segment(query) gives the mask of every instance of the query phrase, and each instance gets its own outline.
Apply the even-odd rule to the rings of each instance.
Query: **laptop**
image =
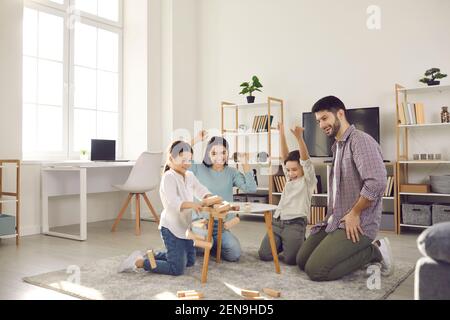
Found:
[[[127,162],[130,160],[116,160],[116,140],[111,140],[91,139],[91,161],[100,161],[123,162]]]

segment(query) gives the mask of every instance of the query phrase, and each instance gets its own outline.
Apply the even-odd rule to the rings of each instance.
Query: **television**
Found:
[[[316,121],[315,115],[311,112],[304,112],[302,122],[305,129],[304,134],[305,141],[311,157],[332,157],[331,147],[334,142],[334,138],[329,138],[320,128]],[[353,124],[358,129],[365,132],[370,135],[380,144],[380,132],[379,111],[379,107],[368,107],[366,108],[362,108],[346,109],[346,116],[350,124]]]

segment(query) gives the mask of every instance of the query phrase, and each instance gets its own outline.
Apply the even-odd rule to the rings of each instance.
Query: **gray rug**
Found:
[[[362,269],[337,281],[327,282],[316,282],[310,281],[305,273],[300,271],[296,266],[287,266],[281,262],[281,275],[276,274],[273,262],[262,262],[257,258],[257,248],[246,248],[239,262],[235,263],[223,262],[217,265],[213,258],[210,262],[207,284],[202,285],[200,281],[201,275],[202,258],[198,256],[195,266],[187,269],[186,275],[177,277],[162,275],[150,274],[143,272],[120,274],[116,273],[117,267],[126,256],[121,256],[103,259],[82,267],[78,277],[76,272],[68,273],[66,269],[30,277],[22,279],[27,283],[54,290],[83,299],[108,300],[130,299],[165,300],[177,299],[175,293],[179,290],[197,290],[205,293],[205,299],[221,300],[226,299],[243,299],[239,294],[239,288],[260,291],[266,287],[282,291],[281,299],[307,300],[312,299],[366,300],[385,299],[414,271],[414,265],[397,262],[395,272],[391,277],[381,277],[381,282],[378,289],[368,289],[369,276],[366,269]]]

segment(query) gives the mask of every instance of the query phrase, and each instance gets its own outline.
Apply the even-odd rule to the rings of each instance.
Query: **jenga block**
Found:
[[[226,212],[231,210],[231,204],[228,202],[225,201],[221,204],[217,204],[212,207],[218,212],[223,213],[221,212]]]
[[[178,291],[177,293],[177,297],[181,300],[198,300],[204,298],[204,294],[202,292],[198,292],[194,290],[189,290],[187,291]]]
[[[267,288],[263,288],[263,292],[268,295],[275,298],[279,298],[281,296],[281,292],[273,289]]]
[[[260,295],[259,291],[246,290],[242,289],[241,291],[241,295],[248,298],[249,297],[259,297]]]
[[[179,300],[200,300],[201,298],[200,296],[196,295],[194,296],[187,296],[179,298]]]
[[[203,203],[206,207],[213,206],[213,205],[222,203],[223,199],[219,196],[215,195],[216,196],[212,196],[205,199],[203,199]]]
[[[206,249],[211,249],[212,247],[212,242],[209,242],[196,239],[195,241],[194,239],[194,246],[197,247],[203,248]]]
[[[147,252],[147,256],[149,260],[151,268],[151,269],[155,269],[157,266],[153,251],[154,250],[148,250]]]
[[[205,241],[206,239],[206,237],[201,235],[199,235],[191,231],[192,230],[187,230],[186,233],[186,237],[191,240],[200,240]]]
[[[224,223],[224,228],[228,230],[235,226],[236,225],[240,222],[240,219],[237,217],[234,218]]]
[[[205,229],[207,227],[207,223],[208,223],[207,219],[199,219],[201,220],[197,220],[193,222],[192,221],[192,226],[196,228],[203,229]]]
[[[201,292],[189,292],[185,294],[185,298],[186,297],[198,296],[200,298],[204,298],[204,294]]]
[[[253,297],[244,297],[245,300],[265,300],[265,298],[261,296],[257,296]]]

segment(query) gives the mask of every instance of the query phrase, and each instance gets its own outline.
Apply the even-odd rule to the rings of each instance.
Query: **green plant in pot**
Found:
[[[429,86],[433,86],[441,84],[440,83],[439,79],[443,79],[443,78],[447,77],[447,74],[443,74],[441,73],[439,68],[431,68],[425,72],[425,77],[421,79],[420,78],[420,82],[425,83]],[[427,78],[430,77],[432,78]]]
[[[254,103],[255,99],[254,95],[253,97],[253,92],[257,91],[259,92],[263,92],[259,89],[263,87],[263,86],[260,82],[257,76],[253,76],[251,82],[245,82],[240,85],[242,89],[240,93],[241,94],[243,95],[248,94],[247,98],[247,102],[250,103]]]

